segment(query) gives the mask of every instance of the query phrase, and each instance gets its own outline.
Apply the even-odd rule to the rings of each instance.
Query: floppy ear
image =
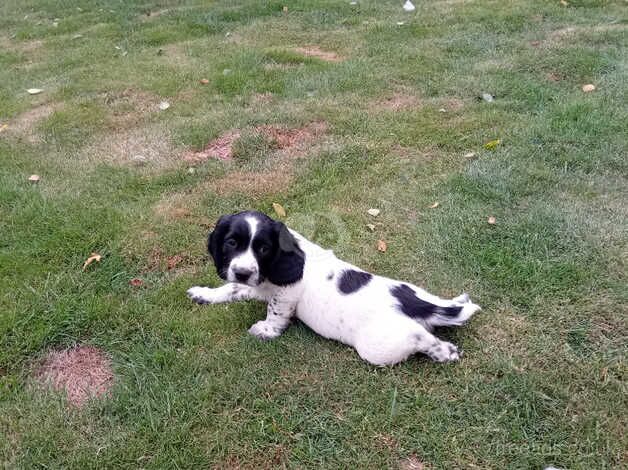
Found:
[[[224,238],[229,228],[230,222],[230,216],[223,216],[219,218],[213,231],[209,233],[208,240],[208,251],[214,261],[215,266],[218,274],[221,278],[226,279],[225,267],[222,252],[222,247],[224,240]]]
[[[281,286],[292,284],[302,279],[305,256],[294,237],[283,223],[275,221],[273,229],[277,240],[277,251],[266,276],[271,283]]]

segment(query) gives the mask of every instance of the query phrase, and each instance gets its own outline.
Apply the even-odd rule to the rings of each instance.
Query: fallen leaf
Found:
[[[496,148],[501,142],[501,140],[500,139],[496,139],[488,142],[484,145],[484,148],[488,150],[492,150]]]
[[[90,256],[91,257],[88,257],[83,266],[83,270],[85,270],[88,266],[94,262],[100,262],[102,257],[100,254],[96,253],[93,252]]]
[[[31,88],[26,90],[28,94],[35,95],[43,92],[43,89],[33,88]]]
[[[376,227],[374,224],[370,224],[370,223],[365,225],[372,231],[374,231]]]
[[[200,83],[204,85],[205,85],[209,83],[209,80],[204,78],[200,80]]]
[[[0,125],[0,132],[2,132],[8,128],[8,124],[4,124]]]
[[[602,381],[606,381],[608,374],[608,369],[609,368],[605,367],[601,369],[600,374],[600,378]]]
[[[439,111],[439,112],[444,113],[448,111],[444,108],[440,108]]]
[[[387,244],[386,243],[384,240],[378,240],[377,243],[377,250],[381,252],[386,252],[387,248]]]
[[[476,157],[476,153],[474,152],[469,152],[465,154],[462,156],[466,159],[472,159]]]
[[[134,287],[141,287],[143,284],[144,283],[142,279],[136,278],[134,278],[129,281],[129,284]]]
[[[407,12],[410,12],[415,11],[416,8],[415,7],[410,0],[406,0],[406,1],[403,6],[403,10]]]
[[[288,8],[287,6],[283,6],[282,10],[285,14],[286,13],[288,12]]]
[[[440,202],[436,201],[434,203],[429,206],[429,208],[434,209],[438,207],[439,207],[439,203]]]
[[[404,22],[400,21],[396,23],[398,26],[401,26],[405,24]]]
[[[582,91],[586,93],[594,91],[597,88],[592,84],[586,84],[582,86]]]
[[[494,96],[488,93],[483,93],[481,96],[482,99],[486,102],[490,103],[494,101]]]
[[[163,110],[167,110],[170,106],[170,103],[166,101],[161,101],[159,105],[159,109],[163,111]]]
[[[530,41],[530,45],[534,47],[539,47],[541,45],[541,41],[536,40],[534,41]]]
[[[372,208],[367,211],[367,213],[370,215],[374,217],[377,217],[380,213],[381,212],[380,210],[375,208]]]
[[[272,203],[272,206],[276,214],[280,217],[286,217],[286,212],[284,208],[281,204],[277,203]]]
[[[495,223],[496,225],[496,218],[493,216],[489,216],[487,220],[488,224],[494,225]]]
[[[40,176],[36,174],[32,174],[28,179],[30,181],[34,183],[36,183],[40,181]]]
[[[81,34],[76,34],[72,36],[73,41],[74,40],[82,38],[84,36]]]
[[[357,5],[357,1],[352,1],[351,0],[350,5],[354,6]]]
[[[560,0],[560,4],[564,6],[568,6],[570,4],[565,0]]]

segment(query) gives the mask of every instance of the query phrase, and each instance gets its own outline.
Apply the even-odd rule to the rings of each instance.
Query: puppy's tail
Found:
[[[431,326],[458,326],[462,325],[477,312],[481,310],[481,307],[471,302],[470,298],[467,294],[463,294],[451,300],[452,304],[450,306],[442,307],[435,307],[431,315],[423,320]]]

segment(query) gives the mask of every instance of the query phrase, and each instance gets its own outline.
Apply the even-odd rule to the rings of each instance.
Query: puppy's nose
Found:
[[[234,268],[233,272],[237,281],[245,283],[250,277],[252,273],[250,270],[241,268]]]

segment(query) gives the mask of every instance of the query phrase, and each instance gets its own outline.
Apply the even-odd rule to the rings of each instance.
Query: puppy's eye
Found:
[[[230,248],[234,248],[237,247],[237,242],[234,238],[230,238],[225,241],[225,246]]]
[[[259,254],[263,256],[266,255],[270,252],[270,247],[267,245],[260,245],[258,248],[258,250]]]

